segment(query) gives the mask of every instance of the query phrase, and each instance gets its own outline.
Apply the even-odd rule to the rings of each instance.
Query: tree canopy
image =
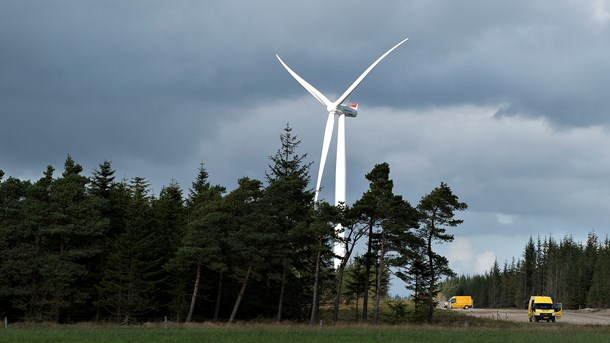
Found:
[[[461,223],[451,212],[466,208],[443,182],[415,208],[395,191],[388,163],[377,164],[365,177],[371,187],[351,206],[333,206],[323,201],[314,205],[307,155],[299,152],[299,141],[289,125],[280,134],[280,146],[270,160],[264,181],[242,176],[230,191],[223,185],[213,185],[205,165],[201,163],[190,188],[185,190],[173,179],[155,195],[144,177],[116,180],[111,161],[104,161],[87,176],[83,175],[83,168],[68,154],[61,175],[55,175],[54,166],[48,166],[37,181],[19,180],[0,171],[0,315],[14,320],[67,322],[101,320],[124,323],[166,319],[174,321],[235,320],[266,318],[316,322],[320,305],[334,303],[337,311],[342,299],[364,303],[360,317],[367,320],[369,296],[375,299],[373,322],[378,322],[380,300],[388,295],[389,279],[392,273],[408,281],[416,279],[415,298],[435,293],[438,275],[449,275],[446,258],[431,252],[430,245],[450,240],[451,234],[445,230]],[[333,266],[333,246],[344,243],[348,252],[338,269]],[[361,254],[356,246],[361,238],[366,242],[366,251]],[[591,287],[604,279],[597,276],[589,280]],[[339,222],[344,231],[343,237],[334,230]],[[427,252],[432,261],[421,259],[422,252]],[[427,309],[434,299],[423,297]],[[574,301],[588,301],[581,293]],[[599,254],[599,269],[606,264]]]

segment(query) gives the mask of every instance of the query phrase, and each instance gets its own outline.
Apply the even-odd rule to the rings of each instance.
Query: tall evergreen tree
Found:
[[[32,234],[24,226],[24,200],[31,186],[30,182],[22,181],[12,177],[3,180],[4,173],[0,169],[0,316],[4,317],[23,318],[26,312],[28,295],[31,290],[31,279],[32,263],[34,258],[33,239]]]
[[[262,278],[260,272],[266,267],[275,248],[274,244],[275,240],[274,234],[269,228],[269,221],[263,210],[261,202],[262,192],[262,183],[258,180],[243,178],[239,180],[239,187],[227,195],[225,199],[229,211],[232,215],[228,223],[229,231],[229,242],[235,263],[234,276],[241,284],[240,288],[228,321],[230,323],[234,321],[240,307],[250,280],[254,278]]]
[[[129,323],[158,308],[159,294],[158,286],[162,279],[161,270],[162,258],[156,254],[155,248],[159,243],[159,238],[155,230],[152,209],[153,197],[149,195],[149,187],[145,178],[135,177],[131,182],[129,186],[131,198],[127,211],[126,229],[118,237],[108,259],[108,264],[105,268],[104,276],[99,287],[101,297],[100,303],[118,322]]]
[[[587,306],[595,308],[610,308],[610,241],[607,236],[599,250],[597,258],[594,266],[591,286],[588,292]]]
[[[526,307],[530,296],[534,295],[534,278],[536,263],[536,251],[535,244],[532,237],[530,236],[523,253],[522,275],[523,281],[522,280],[523,288],[522,286],[523,293],[521,296],[521,301],[519,305],[521,308]]]
[[[100,209],[100,214],[102,219],[107,221],[108,226],[105,235],[101,239],[102,252],[99,254],[99,258],[93,261],[88,268],[91,276],[89,281],[92,286],[92,299],[95,306],[96,315],[96,319],[99,319],[101,314],[99,287],[97,287],[103,278],[104,270],[117,238],[125,229],[127,215],[126,211],[131,198],[125,182],[115,182],[115,172],[110,161],[105,161],[99,165],[97,169],[94,169],[90,178],[89,193],[97,199]]]
[[[128,192],[124,189],[127,186],[125,182],[119,182],[115,181],[115,170],[113,169],[110,161],[105,161],[92,171],[89,188],[91,194],[101,199],[101,216],[110,222],[106,236],[109,240],[113,240],[117,236],[124,231],[125,227],[126,211],[129,199]]]
[[[453,239],[453,235],[446,233],[446,228],[455,227],[464,221],[454,218],[455,211],[461,211],[467,209],[467,204],[459,201],[458,197],[454,195],[449,186],[442,182],[439,187],[435,188],[432,192],[422,198],[417,207],[420,214],[420,223],[419,233],[426,243],[426,250],[427,266],[429,273],[428,298],[427,300],[429,308],[428,313],[428,321],[432,320],[434,305],[434,299],[437,293],[437,282],[442,275],[453,275],[446,258],[436,253],[433,249],[435,243],[451,242]]]
[[[228,269],[227,258],[227,222],[229,214],[224,210],[223,195],[225,188],[219,185],[211,186],[208,179],[209,175],[203,164],[201,164],[198,173],[197,179],[193,182],[187,202],[188,206],[188,221],[183,239],[174,259],[171,263],[186,266],[194,275],[194,279],[191,283],[192,287],[189,310],[186,316],[186,323],[192,320],[198,297],[204,267],[219,274],[219,284],[217,288],[217,299],[214,320],[218,320],[218,315],[223,276]]]
[[[297,150],[300,142],[288,124],[280,136],[281,146],[274,156],[270,156],[271,163],[266,176],[268,184],[265,190],[262,201],[276,233],[277,241],[275,251],[281,270],[277,276],[279,280],[279,293],[276,320],[281,323],[283,313],[286,288],[291,287],[291,295],[306,294],[306,290],[311,289],[311,284],[305,284],[296,279],[290,280],[290,271],[296,264],[302,261],[312,261],[311,255],[303,255],[296,254],[304,251],[311,254],[312,249],[303,249],[303,245],[314,244],[309,239],[306,228],[310,227],[314,193],[312,190],[308,189],[310,180],[309,171],[311,163],[305,163],[306,155],[298,155]],[[314,267],[309,262],[301,267],[308,267],[311,276],[314,272]]]
[[[89,179],[81,174],[83,168],[68,155],[61,178],[54,181],[51,187],[51,225],[44,233],[49,242],[53,241],[58,245],[54,248],[50,246],[49,262],[47,265],[49,278],[59,291],[55,295],[53,301],[54,312],[57,321],[62,310],[71,308],[65,316],[69,320],[71,315],[76,315],[78,319],[87,319],[91,309],[91,301],[96,292],[94,286],[99,280],[99,271],[93,270],[94,266],[99,267],[98,263],[104,247],[104,237],[108,231],[109,223],[108,219],[103,217],[102,211],[104,207],[103,200],[89,192]],[[86,313],[78,311],[86,303]],[[58,248],[58,255],[51,252]],[[57,268],[64,272],[57,273]],[[81,287],[73,287],[76,283]]]
[[[181,243],[182,238],[184,234],[186,223],[186,210],[182,190],[174,179],[169,185],[162,188],[158,200],[154,202],[153,207],[157,239],[156,253],[162,260],[161,264],[166,265],[172,257],[173,258]],[[167,314],[166,310],[176,310],[179,305],[172,299],[174,295],[175,285],[183,281],[181,271],[170,268],[164,270],[167,276],[164,282],[160,284],[162,290],[161,301],[161,310]]]
[[[368,238],[367,250],[363,257],[365,270],[364,287],[362,314],[362,319],[366,321],[368,318],[368,304],[373,268],[378,265],[379,241],[381,237],[380,231],[382,223],[385,218],[385,208],[386,202],[391,198],[393,184],[389,177],[389,165],[386,163],[380,165],[376,165],[371,172],[367,173],[366,176],[370,183],[370,188],[363,196],[354,203],[353,210],[356,214],[359,223],[363,226]]]
[[[496,258],[490,272],[490,278],[489,301],[489,306],[493,308],[501,307],[500,306],[502,295],[501,279],[501,275],[499,265]]]
[[[26,320],[52,320],[45,309],[46,304],[44,297],[44,280],[39,269],[43,263],[42,259],[46,243],[41,232],[49,225],[51,203],[50,198],[51,186],[54,180],[53,176],[54,168],[49,165],[41,178],[29,188],[23,203],[23,239],[19,245],[15,246],[14,251],[7,253],[14,256],[21,256],[16,266],[20,272],[20,277],[14,285],[20,290],[14,300],[14,306],[24,311]]]

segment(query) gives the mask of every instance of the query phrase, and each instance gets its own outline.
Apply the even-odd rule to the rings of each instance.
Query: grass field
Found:
[[[346,308],[340,315],[342,324],[331,325],[331,311],[327,309],[321,313],[324,325],[309,326],[305,324],[262,322],[247,322],[230,325],[219,323],[199,323],[186,325],[173,323],[166,324],[158,323],[124,326],[86,323],[71,325],[16,323],[0,329],[0,343],[41,342],[89,343],[108,342],[184,343],[195,342],[315,342],[344,342],[348,343],[371,342],[389,343],[394,342],[428,342],[437,343],[452,342],[526,342],[538,343],[545,342],[561,343],[586,342],[610,342],[610,325],[580,325],[561,323],[521,323],[510,321],[471,317],[456,311],[439,311],[434,314],[434,323],[427,325],[403,324],[385,325],[358,324],[355,313]],[[388,323],[397,322],[387,311],[383,312],[383,322]]]
[[[610,342],[610,327],[556,324],[552,325],[532,325],[503,322],[496,324],[480,324],[481,319],[460,326],[428,326],[406,325],[379,326],[363,325],[314,326],[283,324],[237,324],[229,326],[218,324],[199,324],[186,327],[182,326],[145,325],[124,327],[113,326],[79,325],[61,325],[17,326],[0,329],[0,342],[76,342],[81,343],[114,342],[257,342],[344,342],[348,343],[365,342],[432,342],[436,343],[451,342],[554,342]]]

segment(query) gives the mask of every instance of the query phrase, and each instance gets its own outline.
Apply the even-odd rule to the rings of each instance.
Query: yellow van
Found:
[[[456,308],[468,309],[473,307],[473,301],[471,296],[452,296],[447,302],[445,307],[449,309]]]
[[[555,322],[556,319],[560,319],[562,315],[562,304],[560,303],[554,304],[552,298],[548,296],[531,296],[528,305],[528,316],[530,323],[534,320],[537,322],[543,320]]]

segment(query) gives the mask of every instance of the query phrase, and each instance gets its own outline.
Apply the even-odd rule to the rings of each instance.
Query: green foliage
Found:
[[[446,232],[447,228],[455,227],[464,221],[454,218],[455,212],[467,209],[467,204],[459,201],[458,197],[454,195],[448,185],[442,182],[439,187],[435,188],[432,192],[422,198],[417,207],[420,223],[418,235],[425,245],[420,248],[420,256],[425,256],[425,259],[416,258],[410,271],[412,278],[406,278],[406,282],[410,282],[415,292],[416,311],[420,313],[417,317],[425,318],[428,322],[432,320],[436,297],[439,291],[438,283],[442,276],[454,276],[453,272],[449,267],[448,259],[438,254],[433,250],[434,244],[453,241],[453,235]],[[419,306],[420,303],[426,306]]]
[[[280,137],[280,147],[270,160],[265,183],[245,177],[239,180],[236,188],[227,193],[224,186],[211,184],[207,170],[201,164],[196,178],[186,196],[175,180],[162,188],[158,196],[152,194],[146,180],[141,177],[117,181],[111,163],[105,160],[87,177],[82,175],[83,168],[68,155],[61,175],[54,177],[54,168],[49,165],[39,180],[32,182],[7,177],[0,170],[0,314],[13,320],[67,322],[95,320],[131,323],[167,318],[174,321],[269,318],[317,322],[318,309],[335,300],[337,312],[342,295],[356,303],[371,296],[375,298],[374,321],[390,320],[382,298],[387,296],[390,271],[408,278],[416,274],[419,290],[426,275],[421,262],[423,240],[415,234],[421,214],[394,191],[387,162],[377,165],[366,176],[371,188],[352,207],[332,206],[325,202],[314,204],[306,156],[298,153],[299,141],[287,125]],[[334,227],[337,223],[343,223],[348,256],[339,270],[333,268],[332,245],[340,240]],[[343,285],[343,269],[359,239],[366,236],[368,252],[347,268]],[[363,305],[363,316],[370,311]]]
[[[148,184],[142,177],[135,177],[129,186],[131,200],[127,209],[127,214],[125,231],[117,237],[114,247],[109,256],[99,288],[100,295],[99,304],[110,313],[117,322],[129,323],[143,315],[151,312],[157,309],[159,305],[159,292],[158,285],[163,279],[161,268],[163,259],[155,248],[159,246],[161,236],[155,230],[152,208],[152,199],[149,195]]]
[[[610,293],[609,260],[610,250],[608,237],[601,243],[593,231],[584,243],[575,242],[572,236],[566,236],[559,241],[549,237],[542,240],[538,237],[537,244],[531,236],[524,248],[523,260],[513,260],[509,265],[506,261],[502,270],[495,264],[488,273],[482,275],[464,276],[449,279],[442,284],[443,295],[447,297],[453,295],[473,295],[474,307],[510,307],[525,308],[530,295],[549,295],[557,302],[562,302],[564,309],[577,309],[586,307],[605,308],[609,306]]]
[[[397,300],[390,300],[387,304],[392,316],[395,320],[395,322],[404,322],[408,320],[409,315],[413,313],[414,311],[411,304],[405,300],[399,299]]]
[[[389,178],[390,168],[386,162],[375,166],[365,177],[369,182],[369,190],[358,200],[354,204],[348,213],[348,217],[357,218],[354,222],[356,227],[361,226],[355,230],[366,232],[368,237],[367,250],[363,257],[364,270],[363,309],[363,319],[367,319],[369,290],[371,289],[371,280],[375,279],[374,290],[375,303],[374,310],[374,321],[378,322],[380,301],[387,293],[387,288],[383,287],[387,281],[384,276],[385,270],[392,266],[399,268],[408,263],[411,249],[410,243],[416,240],[413,230],[416,226],[418,215],[411,205],[400,196],[393,193],[393,181]],[[375,276],[370,275],[374,271]]]
[[[280,137],[281,146],[274,156],[270,156],[271,163],[266,176],[268,183],[261,199],[262,209],[268,223],[270,231],[274,234],[274,248],[269,262],[278,267],[268,271],[270,277],[278,281],[278,295],[277,322],[281,321],[285,311],[292,309],[295,315],[305,316],[307,307],[303,306],[307,297],[311,296],[311,288],[314,283],[316,262],[314,258],[318,240],[315,238],[321,231],[312,231],[317,227],[311,225],[312,217],[314,192],[308,188],[310,180],[309,173],[310,163],[304,163],[306,156],[297,153],[300,142],[292,133],[292,129],[287,125]],[[304,297],[291,304],[290,308],[285,308],[285,303],[289,298],[285,297],[288,291],[292,294],[291,301]]]

